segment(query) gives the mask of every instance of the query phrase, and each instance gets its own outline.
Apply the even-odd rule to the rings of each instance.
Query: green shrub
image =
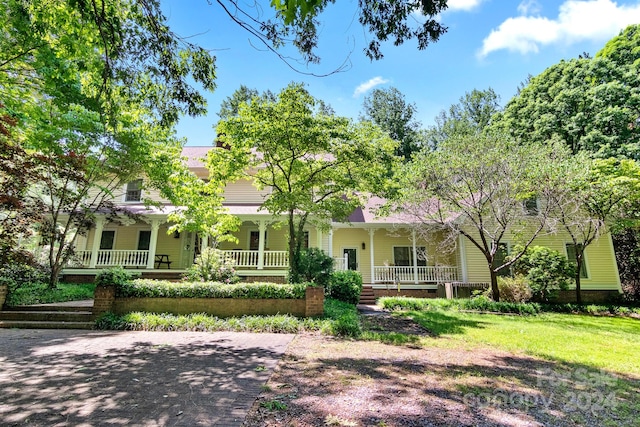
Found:
[[[505,276],[498,277],[498,285],[501,301],[521,303],[529,301],[532,298],[533,294],[526,278],[522,275],[518,274],[513,277],[503,277]],[[487,291],[490,295],[491,291],[490,287]]]
[[[41,304],[72,301],[94,299],[95,284],[90,283],[86,284],[72,284],[58,283],[57,288],[52,288],[46,283],[32,283],[23,285],[12,292],[7,296],[6,304],[10,306]]]
[[[512,266],[515,275],[524,275],[532,291],[534,300],[544,302],[551,300],[557,297],[559,290],[567,290],[575,275],[575,270],[573,266],[564,255],[557,251],[546,247],[538,246],[531,246]],[[520,248],[516,247],[513,252],[520,252]]]
[[[235,261],[222,251],[214,248],[205,248],[200,255],[196,257],[194,264],[190,266],[184,276],[185,280],[192,281],[201,281],[206,282],[211,281],[225,283],[229,284],[233,283],[237,283],[240,279],[235,268]]]
[[[116,287],[116,297],[146,297],[155,298],[159,297],[170,298],[221,298],[260,299],[304,299],[308,283],[296,284],[256,283],[242,283],[233,285],[215,282],[172,282],[164,280],[142,279],[136,279]]]
[[[377,302],[384,308],[394,310],[408,310],[427,311],[440,310],[444,311],[451,310],[461,310],[508,313],[527,315],[540,313],[542,309],[541,305],[536,303],[527,303],[495,302],[486,296],[482,295],[477,297],[469,299],[442,299],[394,297],[388,297],[382,298]]]
[[[332,273],[329,289],[329,295],[335,299],[352,304],[358,304],[362,290],[362,278],[359,272],[351,270],[346,270],[344,271],[337,271]]]
[[[291,282],[312,282],[319,286],[327,288],[330,282],[333,269],[333,259],[320,249],[316,248],[310,248],[300,251],[298,265],[298,277],[291,276]]]
[[[96,286],[101,286],[114,285],[117,287],[123,286],[130,282],[133,278],[132,273],[119,266],[102,270],[95,276],[94,282]]]
[[[7,285],[9,295],[10,294],[19,288],[32,285],[39,285],[47,283],[50,275],[50,269],[46,266],[17,263],[15,264],[9,264],[0,268],[0,285]]]

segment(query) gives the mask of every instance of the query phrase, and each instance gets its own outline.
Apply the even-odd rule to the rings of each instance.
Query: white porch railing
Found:
[[[334,271],[343,271],[348,269],[348,256],[346,253],[344,257],[334,257],[333,260],[334,261],[333,266]]]
[[[259,251],[255,250],[240,250],[236,251],[232,250],[230,251],[223,251],[225,256],[234,260],[235,262],[235,266],[241,268],[257,268],[259,264]],[[287,268],[289,265],[289,256],[288,251],[264,251],[264,268]]]
[[[375,266],[373,283],[414,283],[416,279],[414,266]],[[417,266],[417,279],[419,283],[437,283],[454,281],[458,281],[458,267],[453,267]]]
[[[271,268],[289,268],[289,255],[288,251],[264,251],[264,266]]]
[[[97,254],[96,267],[113,266],[140,267],[146,267],[149,253],[147,250],[99,250]],[[75,256],[75,261],[84,267],[89,267],[91,260],[91,251],[86,250],[82,251],[76,251]]]

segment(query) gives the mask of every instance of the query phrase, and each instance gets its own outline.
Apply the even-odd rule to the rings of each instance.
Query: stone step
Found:
[[[86,329],[84,330],[94,329],[95,323],[93,322],[60,322],[38,321],[7,320],[0,320],[0,328],[9,328],[32,329]]]
[[[33,321],[56,322],[91,322],[93,319],[93,315],[91,311],[86,311],[86,307],[84,311],[46,311],[34,310],[36,311],[26,310],[18,311],[16,310],[0,312],[0,320],[15,321]]]
[[[79,306],[67,305],[30,305],[28,306],[6,306],[2,308],[2,312],[24,311],[35,312],[91,312],[92,307],[84,305],[85,306],[77,305]]]

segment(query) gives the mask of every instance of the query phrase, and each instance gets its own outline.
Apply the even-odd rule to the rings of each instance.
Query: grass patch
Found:
[[[421,339],[422,345],[453,346],[488,346],[512,352],[521,352],[546,359],[568,363],[576,363],[600,369],[605,369],[623,374],[631,373],[640,376],[640,366],[637,362],[637,356],[640,352],[640,321],[632,318],[618,317],[597,317],[577,314],[544,313],[533,316],[511,316],[463,312],[459,311],[459,305],[445,300],[433,300],[433,302],[411,302],[413,307],[420,307],[403,311],[401,315],[410,317],[419,324],[430,331],[435,336]]]
[[[14,306],[63,302],[92,299],[94,296],[95,284],[91,283],[87,284],[73,284],[59,283],[55,289],[51,289],[47,284],[37,283],[20,286],[13,290],[7,295],[6,304],[10,306]]]
[[[202,314],[179,315],[136,312],[123,315],[116,315],[112,313],[106,313],[97,320],[96,325],[98,329],[117,330],[172,331],[205,331],[209,332],[222,331],[280,333],[319,332],[339,336],[351,336],[360,331],[360,327],[356,308],[352,305],[331,299],[325,299],[325,315],[321,318],[299,318],[289,315],[259,316],[250,316],[223,318]]]

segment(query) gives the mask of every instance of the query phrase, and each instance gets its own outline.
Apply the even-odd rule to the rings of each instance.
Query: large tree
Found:
[[[181,114],[199,115],[205,111],[204,97],[193,87],[193,82],[201,84],[206,91],[214,88],[214,58],[207,52],[176,37],[169,29],[156,1],[91,1],[73,2],[3,0],[0,9],[0,78],[0,99],[3,105],[2,114],[15,119],[15,131],[8,136],[8,144],[27,153],[35,163],[32,167],[41,171],[28,185],[28,190],[21,195],[39,199],[45,219],[38,228],[48,246],[48,262],[52,271],[50,283],[55,286],[60,271],[71,255],[75,237],[87,231],[98,213],[115,213],[112,200],[114,191],[130,180],[145,175],[151,183],[165,183],[172,172],[168,166],[176,165],[181,146],[173,134],[172,128]]]
[[[415,104],[407,102],[404,95],[396,88],[392,87],[387,89],[374,89],[371,94],[365,97],[363,104],[363,118],[371,121],[377,125],[389,134],[391,138],[398,142],[398,147],[396,150],[396,155],[409,160],[413,152],[418,151],[424,143],[424,135],[420,128],[422,124],[415,118],[416,108]]]
[[[442,110],[435,119],[436,124],[427,130],[426,137],[427,141],[430,146],[434,148],[444,141],[451,137],[467,135],[471,136],[476,135],[484,131],[492,122],[492,118],[501,110],[500,104],[500,98],[492,88],[485,90],[479,90],[475,89],[461,97],[458,103],[450,106],[448,110]]]
[[[497,134],[457,135],[443,141],[435,151],[424,151],[414,157],[402,172],[402,194],[396,204],[400,211],[409,215],[417,225],[418,231],[429,234],[436,230],[445,230],[449,247],[455,247],[456,238],[461,235],[482,253],[486,260],[493,296],[498,301],[500,297],[497,281],[497,275],[519,259],[538,235],[545,230],[553,207],[548,202],[553,185],[557,180],[556,163],[567,155],[562,146],[551,146],[531,144],[519,144],[507,137]],[[504,245],[507,240],[520,242],[518,253],[511,253],[508,259],[504,259]],[[535,207],[527,201],[538,200]]]
[[[525,86],[507,105],[496,125],[521,140],[542,143],[554,138],[562,140],[574,153],[584,150],[594,153],[601,158],[610,157],[640,159],[640,127],[638,123],[640,116],[640,69],[634,53],[640,50],[638,45],[637,28],[633,26],[608,43],[594,58],[584,57],[561,62],[548,68],[540,75],[530,78]]]
[[[245,177],[252,180],[259,189],[270,188],[262,207],[273,215],[275,220],[282,220],[288,232],[290,268],[290,281],[299,280],[299,261],[304,229],[308,222],[323,228],[332,220],[345,220],[355,208],[362,205],[364,197],[384,189],[384,177],[393,159],[394,142],[376,126],[368,122],[354,124],[348,119],[325,114],[319,103],[299,84],[291,84],[277,95],[276,101],[254,98],[250,104],[242,104],[236,117],[231,117],[219,123],[217,129],[224,147],[210,152],[208,166],[212,180]]]
[[[555,224],[554,228],[561,232],[565,232],[571,239],[571,251],[576,263],[575,277],[576,301],[582,304],[581,282],[584,272],[584,255],[586,248],[602,235],[632,219],[628,215],[630,208],[637,205],[640,195],[640,168],[635,161],[627,159],[597,159],[593,160],[581,153],[570,161],[558,165],[558,171],[562,179],[550,195],[550,202],[553,211],[551,217]]]

